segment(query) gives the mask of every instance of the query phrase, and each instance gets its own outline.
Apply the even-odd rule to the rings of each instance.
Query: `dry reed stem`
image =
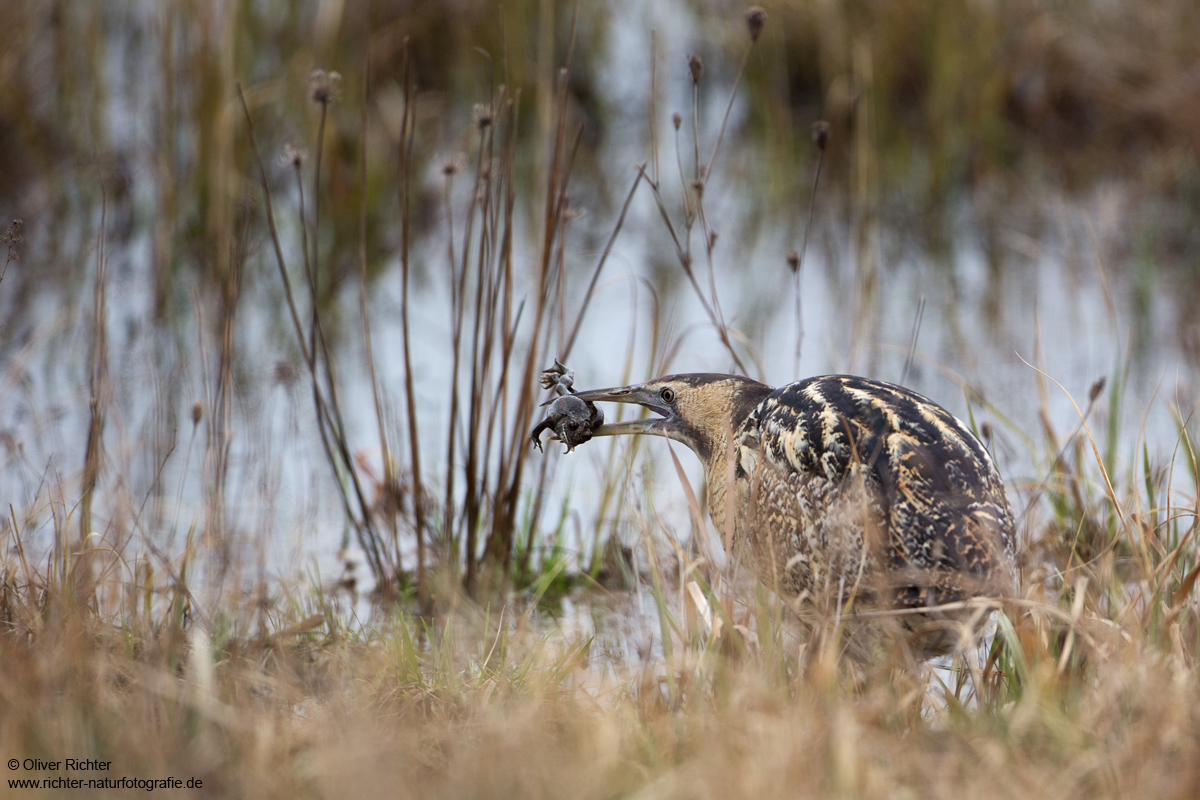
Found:
[[[274,219],[273,207],[265,170],[257,145],[252,121],[240,82],[235,84],[247,125],[247,133],[258,170],[266,208],[270,236],[297,342],[308,369],[318,425],[326,458],[333,472],[346,516],[353,524],[359,542],[377,579],[384,587],[394,580],[395,574],[387,574],[378,547],[379,539],[374,530],[369,507],[363,494],[352,456],[344,437],[344,428],[340,423],[340,414],[332,412],[322,390],[317,369],[318,353],[309,347],[296,305]],[[342,479],[343,469],[349,477],[362,517],[356,515]],[[315,276],[309,283],[310,296],[314,301],[314,312],[316,312]],[[314,330],[320,335],[319,314],[314,313]],[[326,352],[326,377],[330,378]]]
[[[485,552],[492,563],[507,568],[511,557],[517,506],[527,451],[522,445],[536,406],[535,393],[535,376],[543,360],[540,347],[541,333],[546,311],[547,285],[556,234],[560,225],[560,214],[564,206],[569,168],[563,169],[572,159],[564,159],[563,149],[567,114],[567,78],[573,54],[577,6],[572,14],[566,65],[560,72],[557,105],[557,117],[548,173],[542,246],[540,255],[533,326],[520,384],[517,409],[506,459],[501,465],[492,519],[492,529],[485,546]]]
[[[422,610],[429,609],[429,595],[426,571],[426,541],[424,495],[419,438],[419,428],[415,395],[409,318],[410,252],[410,224],[409,201],[416,119],[412,107],[415,95],[410,68],[409,38],[404,37],[402,87],[404,104],[398,148],[397,179],[401,236],[400,249],[401,275],[401,321],[407,427],[409,436],[411,487],[414,521],[417,544],[417,597]]]
[[[922,294],[919,299],[917,311],[915,316],[908,349],[904,366],[901,373],[899,384],[904,385],[912,365],[915,355],[917,347],[917,343],[925,307],[925,296]]]
[[[394,552],[399,553],[396,495],[398,487],[384,419],[383,406],[374,359],[367,289],[367,251],[368,187],[368,117],[370,58],[368,52],[363,59],[363,91],[361,109],[360,163],[360,202],[358,251],[359,273],[359,297],[365,355],[379,438],[383,469],[383,484],[379,505],[384,509]],[[364,5],[364,28],[369,31],[369,5]],[[401,572],[402,568],[397,554],[396,573]]]
[[[638,174],[626,196],[619,215],[599,260],[590,279],[579,310],[576,315],[569,334],[560,348],[559,363],[565,363],[571,352],[584,317],[592,299],[598,280],[616,239],[620,232],[624,223],[629,206],[644,175],[644,164],[638,167]]]
[[[80,539],[81,545],[92,530],[91,508],[94,491],[99,476],[105,413],[109,393],[108,378],[108,353],[106,329],[107,316],[106,281],[107,264],[105,251],[107,218],[107,190],[101,186],[101,219],[98,234],[93,290],[92,344],[90,349],[89,404],[90,416],[85,454],[80,507]]]

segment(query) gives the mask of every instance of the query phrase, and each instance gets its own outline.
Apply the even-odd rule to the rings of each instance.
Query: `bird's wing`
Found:
[[[903,583],[907,571],[989,580],[1013,552],[1013,523],[1001,481],[986,450],[958,419],[927,399],[902,387],[852,376],[826,376],[796,383],[777,389],[755,409],[742,428],[739,470],[780,471],[796,475],[795,485],[844,486],[849,478],[860,479],[880,504],[889,572]],[[929,582],[913,575],[913,585]],[[760,452],[764,466],[757,466]]]

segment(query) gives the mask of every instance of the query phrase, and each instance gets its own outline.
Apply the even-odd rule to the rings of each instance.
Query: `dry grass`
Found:
[[[346,627],[336,599],[311,586],[265,604],[234,597],[200,610],[180,582],[135,566],[136,580],[120,580],[116,554],[97,549],[95,587],[80,587],[70,571],[9,565],[0,602],[5,631],[0,640],[0,750],[6,757],[54,759],[69,755],[114,761],[114,775],[200,777],[211,793],[227,796],[339,796],[388,793],[416,796],[875,797],[1191,797],[1200,789],[1200,683],[1197,679],[1193,499],[1156,527],[1136,495],[1109,504],[1094,460],[1088,468],[1061,470],[1045,490],[1077,481],[1099,493],[1091,520],[1047,520],[1047,525],[1096,523],[1099,555],[1058,575],[1067,582],[1059,601],[1042,599],[1056,578],[1026,566],[1025,598],[1007,610],[986,663],[961,659],[925,672],[882,664],[865,668],[804,647],[784,614],[761,596],[729,612],[756,635],[745,654],[679,622],[668,577],[654,574],[645,591],[663,587],[663,626],[675,643],[668,658],[611,660],[600,637],[565,638],[531,621],[529,606],[509,602],[498,613],[461,602],[432,618],[396,611],[366,627]]]
[[[654,554],[665,533],[647,523],[647,572],[638,581],[658,607],[662,652],[616,653],[606,633],[565,634],[537,611],[538,597],[480,605],[446,592],[436,614],[423,617],[402,606],[382,605],[368,625],[352,621],[345,596],[313,583],[201,602],[187,589],[193,549],[166,574],[93,541],[87,576],[74,549],[65,545],[43,566],[27,562],[17,521],[0,593],[0,752],[7,758],[91,758],[114,761],[113,776],[201,778],[207,791],[224,796],[338,796],[387,793],[425,797],[762,797],[1193,797],[1200,788],[1200,681],[1198,675],[1196,456],[1185,432],[1171,461],[1110,472],[1087,424],[1064,436],[1047,424],[1046,479],[1014,493],[1034,506],[1027,519],[1040,536],[1023,553],[1023,596],[1002,611],[994,641],[980,653],[923,668],[883,662],[865,666],[839,657],[835,620],[806,631],[789,607],[752,588],[715,610],[730,621],[718,635],[699,621],[695,602]],[[1090,421],[1103,386],[1097,386],[1080,417]],[[74,538],[64,522],[55,540]],[[23,770],[4,777],[47,777]]]

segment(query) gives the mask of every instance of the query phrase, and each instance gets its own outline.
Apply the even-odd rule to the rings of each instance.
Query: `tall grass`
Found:
[[[173,576],[128,564],[100,545],[91,589],[109,581],[121,588],[121,600],[92,610],[75,602],[76,582],[52,561],[41,567],[18,558],[7,566],[0,601],[4,670],[0,677],[0,745],[10,757],[51,759],[65,755],[114,760],[114,775],[200,777],[213,792],[238,796],[392,791],[419,796],[538,795],[762,796],[961,796],[1000,797],[1191,796],[1200,784],[1196,606],[1196,495],[1178,493],[1169,462],[1109,477],[1081,433],[1062,455],[1046,449],[1052,472],[1036,489],[1054,496],[1032,519],[1045,530],[1025,561],[1024,595],[1003,610],[991,648],[923,671],[850,662],[802,633],[793,611],[765,593],[744,595],[727,606],[706,591],[675,600],[676,580],[655,553],[653,521],[647,520],[647,585],[662,627],[641,631],[661,646],[620,656],[607,649],[604,632],[562,637],[514,604],[459,606],[425,620],[398,612],[365,629],[347,625],[342,601],[315,584],[293,587],[268,604],[232,597],[204,617],[186,590],[187,560]],[[1073,483],[1082,487],[1086,518],[1057,503]],[[10,536],[19,555],[24,530]]]

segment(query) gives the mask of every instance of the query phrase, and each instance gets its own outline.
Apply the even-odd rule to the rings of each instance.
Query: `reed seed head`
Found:
[[[762,7],[752,6],[745,13],[745,19],[748,31],[752,42],[757,41],[764,27],[768,15]]]
[[[272,370],[272,379],[274,383],[285,386],[292,386],[298,379],[298,375],[295,369],[288,361],[277,361]]]
[[[309,74],[309,89],[311,101],[323,105],[327,105],[340,99],[342,78],[339,73],[335,71],[327,73],[323,70],[318,69]]]
[[[678,112],[674,112],[672,116],[672,121],[674,129],[677,131],[680,129],[682,122],[682,117]]]
[[[822,120],[813,123],[812,130],[812,137],[821,152],[824,152],[829,135],[830,127],[828,122]]]
[[[467,162],[465,154],[458,153],[444,161],[442,167],[442,175],[449,177],[465,170]]]
[[[1092,384],[1089,390],[1089,403],[1093,403],[1097,399],[1104,389],[1106,384],[1106,377],[1102,376]]]
[[[691,187],[696,194],[697,198],[701,198],[703,196],[704,186],[704,182],[700,180],[696,180],[691,183]]]
[[[192,412],[192,421],[194,426],[199,424],[203,416],[203,406],[201,400],[196,400],[193,405]]]
[[[284,166],[290,166],[298,170],[302,166],[307,157],[306,151],[290,143],[286,143],[280,158],[280,163]]]
[[[19,247],[24,241],[21,231],[23,224],[23,220],[19,219],[14,219],[9,225],[3,238],[3,242],[7,249],[7,257],[9,261],[20,261],[20,251]]]
[[[475,104],[472,115],[475,126],[482,132],[492,125],[494,120],[494,116],[491,107],[483,104]]]
[[[792,250],[787,254],[786,259],[788,266],[793,273],[797,272],[800,266],[800,258],[798,253],[796,250]]]
[[[989,421],[982,421],[979,429],[980,433],[980,437],[986,442],[991,442],[993,435],[993,429]]]
[[[699,83],[703,75],[704,70],[703,63],[700,57],[696,55],[688,55],[688,68],[694,85]]]

